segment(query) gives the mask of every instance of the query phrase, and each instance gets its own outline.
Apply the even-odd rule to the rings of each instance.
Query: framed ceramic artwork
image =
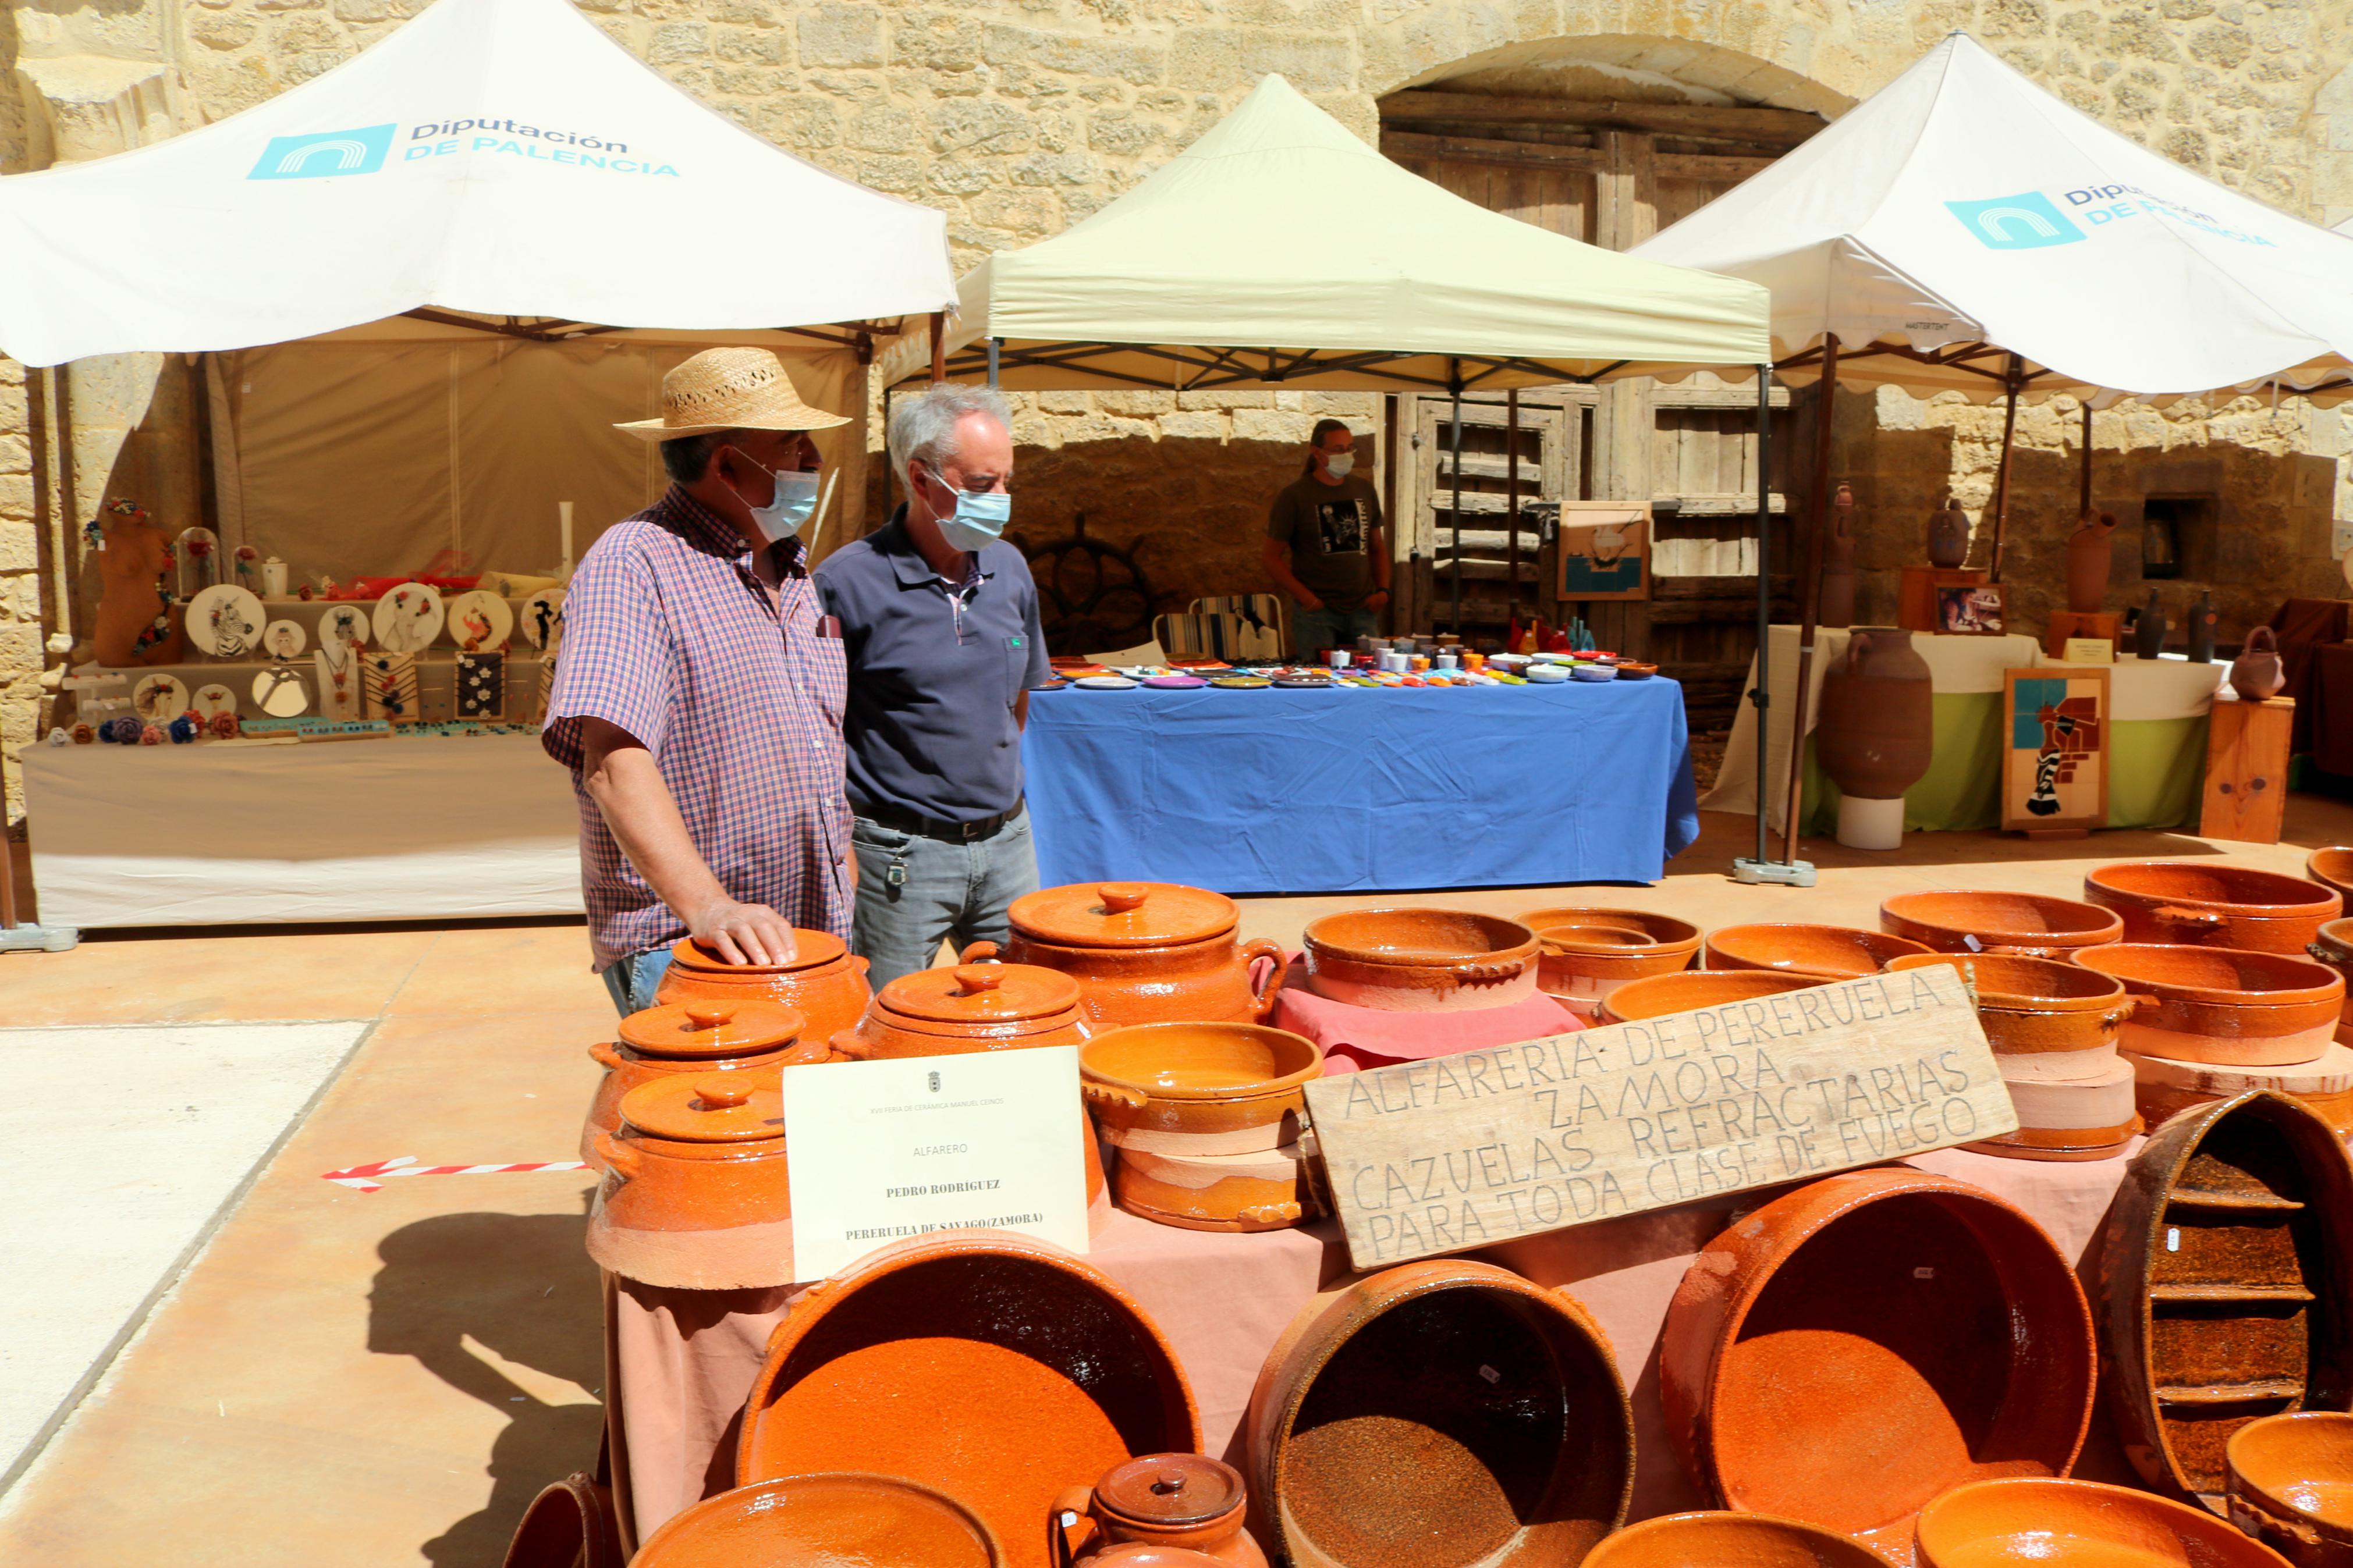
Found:
[[[446,603],[446,614],[450,635],[460,649],[470,652],[494,652],[503,648],[512,635],[514,621],[512,609],[501,595],[478,589],[459,595]]]
[[[457,717],[461,720],[495,721],[502,717],[504,710],[504,654],[500,652],[460,653],[456,659]]]
[[[131,700],[133,713],[144,723],[167,724],[187,711],[190,702],[188,691],[178,679],[166,673],[157,672],[142,677],[132,689]]]
[[[264,714],[272,718],[289,718],[300,716],[310,710],[311,696],[300,671],[292,666],[280,664],[260,671],[254,678],[251,688],[252,700]]]
[[[1558,599],[1611,601],[1644,600],[1650,597],[1650,508],[1646,502],[1559,501]]]
[[[440,594],[428,584],[409,582],[386,592],[377,602],[372,617],[375,647],[390,653],[414,653],[433,645],[440,634],[446,617]]]
[[[307,647],[308,637],[304,628],[296,621],[290,619],[279,619],[269,622],[261,637],[261,650],[273,660],[289,661],[299,658]]]
[[[364,648],[370,639],[371,629],[368,613],[358,605],[346,603],[332,605],[323,612],[318,623],[318,634],[322,646],[331,643],[340,646],[356,645]]]
[[[1998,584],[1935,587],[1937,632],[1942,635],[2003,636],[2005,629],[2003,588]]]
[[[419,678],[414,653],[403,651],[378,651],[364,657],[364,718],[385,720],[396,724],[416,723],[421,715]]]
[[[237,712],[237,700],[233,691],[226,685],[211,683],[197,688],[191,698],[190,710],[200,717],[207,721],[225,713]]]
[[[216,584],[196,593],[187,605],[184,622],[187,638],[199,650],[216,658],[236,658],[256,646],[269,620],[259,596],[234,584]]]
[[[522,607],[521,624],[524,638],[533,648],[543,651],[560,638],[565,590],[558,588],[538,590],[524,600]]]
[[[355,720],[362,717],[362,690],[364,654],[349,643],[325,639],[314,655],[318,681],[319,709],[323,717],[339,720]]]
[[[2109,786],[2110,668],[2093,666],[2048,666],[2006,670],[2001,734],[2004,743],[2000,801],[2001,828],[2032,835],[2075,836],[2106,826]]]

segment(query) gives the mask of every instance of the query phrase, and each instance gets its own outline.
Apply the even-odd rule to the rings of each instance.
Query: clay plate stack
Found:
[[[1629,909],[1559,907],[1525,911],[1514,918],[1536,932],[1540,946],[1538,986],[1581,1020],[1590,1024],[1600,1003],[1620,985],[1633,980],[1687,970],[1695,962],[1702,933],[1697,926],[1672,917]]]

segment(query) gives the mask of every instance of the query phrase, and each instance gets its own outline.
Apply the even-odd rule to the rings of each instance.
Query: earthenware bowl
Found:
[[[2306,950],[2306,956],[2336,972],[2348,983],[2348,994],[2345,1007],[2341,1010],[2337,1036],[2340,1043],[2353,1043],[2353,919],[2340,919],[2324,923]]]
[[[2353,1563],[2353,1414],[2309,1411],[2264,1417],[2237,1428],[2226,1445],[2229,1517],[2232,1524],[2303,1568],[2343,1568]]]
[[[586,1473],[575,1473],[543,1489],[527,1507],[502,1559],[501,1568],[623,1568],[624,1563],[610,1489]]]
[[[1940,890],[1900,894],[1886,900],[1880,908],[1881,929],[1940,952],[1988,952],[2057,959],[2080,947],[2104,945],[2123,940],[2124,921],[2115,911],[2096,905],[2040,895],[1986,890]]]
[[[1301,1142],[1267,1150],[1223,1154],[1195,1153],[1166,1148],[1122,1147],[1111,1174],[1112,1200],[1119,1208],[1158,1224],[1200,1231],[1254,1232],[1289,1227],[1319,1216],[1327,1208],[1317,1188],[1316,1168]]]
[[[809,1038],[828,1042],[837,1032],[855,1026],[866,1009],[871,993],[866,980],[867,960],[849,954],[845,942],[826,932],[796,928],[796,956],[780,965],[731,965],[687,939],[673,944],[672,960],[657,986],[655,1000],[659,1005],[697,1000],[733,1001],[759,999],[780,1003],[804,1014]]]
[[[2322,924],[2343,914],[2344,900],[2334,890],[2298,878],[2224,864],[2149,861],[2108,865],[2085,878],[2086,899],[2116,910],[2125,922],[2126,942],[2209,946],[2301,955]]]
[[[812,1568],[818,1564],[870,1564],[890,1568],[1004,1568],[1008,1559],[987,1525],[969,1509],[936,1490],[889,1475],[839,1472],[799,1475],[744,1485],[693,1504],[670,1518],[642,1544],[631,1568]]]
[[[1729,1511],[1693,1511],[1655,1518],[1632,1525],[1604,1540],[1584,1561],[1583,1568],[1891,1568],[1889,1559],[1847,1536],[1794,1521]]]
[[[2089,1311],[2071,1262],[2031,1217],[1989,1192],[1947,1176],[1896,1165],[1832,1175],[1767,1203],[1710,1242],[1683,1278],[1666,1315],[1658,1369],[1667,1433],[1689,1475],[1729,1508],[1792,1519],[1856,1537],[1902,1561],[1916,1511],[1945,1489],[1986,1473],[2065,1474],[2078,1453],[2090,1421],[2095,1352]]]
[[[1615,1360],[1602,1333],[1573,1300],[1490,1265],[1447,1258],[1398,1266],[1317,1296],[1285,1328],[1260,1373],[1246,1419],[1248,1473],[1266,1545],[1294,1568],[1379,1568],[1382,1564],[1536,1568],[1573,1564],[1623,1519],[1631,1496],[1633,1422]]]
[[[1631,1022],[1841,982],[1852,976],[1775,970],[1689,971],[1623,983],[1597,1009],[1596,1021],[1602,1024]]]
[[[1194,1156],[1261,1152],[1296,1142],[1304,1117],[1303,1087],[1323,1075],[1323,1049],[1302,1036],[1261,1026],[1234,1023],[1162,1023],[1114,1029],[1094,1037],[1080,1049],[1082,1089],[1103,1141],[1122,1147]]]
[[[2126,943],[2078,952],[2073,963],[2121,980],[2138,1004],[2123,1026],[2122,1046],[2137,1054],[2223,1065],[2284,1065],[2313,1061],[2332,1043],[2346,997],[2346,979],[2323,964],[2266,952]]]
[[[607,1069],[595,1095],[582,1133],[582,1160],[601,1170],[596,1137],[618,1131],[620,1100],[632,1089],[664,1077],[726,1070],[774,1069],[830,1059],[826,1041],[807,1034],[805,1018],[794,1009],[765,1001],[719,1002],[709,999],[648,1007],[621,1020],[618,1042],[590,1045],[587,1055]]]
[[[963,951],[962,963],[997,959],[1062,971],[1079,983],[1082,1009],[1098,1030],[1168,1021],[1261,1023],[1271,1012],[1284,974],[1282,945],[1267,939],[1237,942],[1238,905],[1221,894],[1175,884],[1139,882],[1073,885],[1043,889],[1016,900],[1009,909],[1010,934],[1005,943],[976,942]],[[1261,959],[1270,965],[1264,983],[1252,986],[1251,969]]]
[[[1081,1010],[1078,983],[1060,972],[1031,965],[982,963],[922,970],[891,982],[875,997],[856,1027],[834,1036],[831,1048],[839,1057],[860,1060],[1082,1043],[1092,1033]]]
[[[2330,847],[2316,850],[2307,858],[2306,873],[2311,880],[2337,893],[2340,898],[2353,897],[2353,847]]]
[[[1921,1510],[1915,1531],[1918,1568],[2158,1568],[2177,1564],[2190,1568],[2282,1568],[2284,1559],[2206,1512],[2127,1488],[2055,1479],[2018,1477],[1979,1480],[1950,1489]]]
[[[1533,931],[1517,921],[1482,913],[1430,908],[1398,907],[1348,910],[1321,917],[1306,925],[1303,938],[1309,986],[1318,994],[1345,1004],[1390,1011],[1428,1012],[1494,1007],[1525,999],[1536,993],[1539,949]]]
[[[1267,1558],[1245,1528],[1248,1498],[1241,1473],[1219,1460],[1193,1453],[1144,1456],[1115,1467],[1092,1485],[1072,1488],[1057,1500],[1049,1526],[1050,1537],[1060,1535],[1059,1556],[1079,1563],[1100,1562],[1105,1553],[1125,1545],[1195,1552],[1227,1568],[1267,1568]]]
[[[1704,945],[1704,965],[1711,970],[1783,970],[1856,977],[1879,972],[1894,957],[1929,952],[1925,944],[1885,933],[1848,927],[1799,923],[1767,923],[1722,927],[1709,933]]]
[[[2121,1058],[2135,1069],[2137,1109],[2147,1127],[2158,1127],[2179,1113],[2263,1089],[2291,1097],[2320,1117],[2339,1139],[2353,1139],[2353,1048],[2335,1042],[2312,1062],[2282,1066],[2215,1066],[2126,1052]]]
[[[2111,1059],[2094,1076],[2059,1080],[2010,1078],[2007,1067],[2018,1058],[1996,1058],[2005,1073],[2004,1084],[2020,1124],[2015,1131],[1962,1145],[1971,1151],[2006,1157],[2046,1161],[2076,1162],[2112,1158],[2125,1152],[2132,1139],[2144,1130],[2137,1108],[2135,1068],[2122,1059]]]
[[[1699,927],[1672,916],[1639,910],[1601,907],[1553,907],[1522,912],[1514,918],[1539,932],[1539,987],[1588,1022],[1599,1004],[1620,985],[1632,980],[1687,970],[1695,961],[1702,937]],[[1611,928],[1637,931],[1650,939],[1645,943],[1561,938],[1565,927]]]
[[[1976,987],[1979,1020],[2005,1079],[2053,1080],[2100,1077],[2114,1066],[2123,1023],[2135,1008],[2124,984],[2113,976],[2071,963],[2002,953],[1978,954],[1931,953],[1897,956],[1886,965],[1891,973],[1938,964],[1954,968]]]
[[[793,1282],[789,1186],[781,1094],[765,1074],[720,1072],[656,1079],[632,1090],[619,1101],[620,1133],[598,1136],[596,1149],[606,1171],[593,1206],[586,1242],[592,1258],[615,1273],[654,1286],[694,1289],[767,1288]]]

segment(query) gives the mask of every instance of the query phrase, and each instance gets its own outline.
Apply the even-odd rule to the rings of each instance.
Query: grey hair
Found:
[[[907,467],[912,459],[923,459],[936,471],[940,458],[955,455],[956,425],[967,415],[985,415],[1009,430],[1010,412],[1008,404],[996,388],[940,383],[902,400],[894,400],[888,427],[888,447],[891,465],[902,486],[911,485]]]

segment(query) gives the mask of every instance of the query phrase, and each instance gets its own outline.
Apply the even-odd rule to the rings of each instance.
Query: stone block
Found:
[[[1050,192],[1035,190],[997,190],[976,196],[968,205],[973,221],[1030,240],[1057,232],[1060,226],[1060,203]]]
[[[1223,440],[1227,433],[1226,418],[1222,413],[1209,410],[1179,410],[1162,415],[1157,421],[1162,436],[1166,438]]]
[[[0,513],[0,573],[34,573],[39,565],[37,527],[29,521]],[[0,477],[0,489],[5,489],[9,481]]]
[[[1309,437],[1314,423],[1313,417],[1302,412],[1275,409],[1239,408],[1232,412],[1232,434],[1236,438],[1290,444],[1303,444]]]
[[[709,54],[710,28],[702,23],[663,23],[655,27],[645,57],[650,64],[660,66],[700,59]]]
[[[913,197],[919,195],[923,187],[923,168],[920,159],[901,155],[870,157],[860,163],[858,179],[875,189]]]
[[[1100,175],[1100,166],[1091,155],[1081,153],[1036,153],[1011,163],[1008,173],[1013,184],[1032,186],[1092,184]]]
[[[756,120],[759,132],[783,146],[805,151],[837,146],[841,141],[839,117],[835,106],[820,98],[806,94],[790,96],[761,107]]]
[[[34,498],[30,473],[0,473],[0,519],[18,519],[29,521],[34,517]]]
[[[993,165],[984,162],[949,159],[932,164],[926,178],[930,190],[944,195],[968,196],[989,188],[996,183],[997,175]]]
[[[713,91],[730,98],[757,100],[762,102],[730,106],[730,115],[749,129],[756,130],[759,113],[766,101],[796,90],[797,84],[794,72],[760,67],[726,65],[713,67],[710,72]]]
[[[0,474],[29,473],[31,463],[31,449],[28,436],[18,430],[0,429]]]
[[[1169,128],[1160,122],[1139,119],[1124,110],[1099,111],[1088,119],[1087,143],[1093,150],[1115,156],[1129,157],[1148,150],[1166,141]]]
[[[2253,51],[2254,44],[2244,28],[2213,23],[2191,31],[2185,41],[2188,53],[2194,58],[2224,70],[2236,69]]]
[[[917,142],[918,130],[915,116],[910,109],[877,102],[862,108],[852,117],[846,130],[846,143],[854,149],[870,152],[902,153],[913,150]]]
[[[1209,89],[1244,88],[1270,71],[1280,72],[1303,92],[1344,90],[1355,87],[1355,65],[1346,40],[1313,34],[1291,34],[1261,29],[1200,28],[1187,30],[1171,42],[1167,68],[1168,80],[1178,86]]]
[[[1236,391],[1232,392],[1181,392],[1177,394],[1177,406],[1180,410],[1204,409],[1273,408],[1274,394],[1270,391]]]
[[[198,13],[187,19],[188,35],[207,47],[225,52],[241,48],[254,40],[259,29],[250,17],[241,15],[209,15]]]
[[[972,70],[981,63],[983,29],[977,23],[951,10],[912,13],[894,20],[890,33],[892,62],[936,71],[959,73]]]
[[[939,153],[1008,153],[1029,150],[1033,137],[1032,113],[1014,104],[990,99],[953,100],[932,108],[928,117],[931,149]]]
[[[1039,40],[1029,58],[1040,68],[1066,75],[1113,79],[1139,86],[1155,85],[1165,78],[1167,63],[1166,51],[1157,41],[1046,35]]]
[[[1082,414],[1090,407],[1088,393],[1080,391],[1054,391],[1039,393],[1036,396],[1037,405],[1049,414]]]
[[[720,27],[713,36],[712,53],[720,60],[740,64],[781,65],[786,59],[785,39],[777,33],[741,26]]]
[[[1096,405],[1103,410],[1118,415],[1138,416],[1155,416],[1173,413],[1176,407],[1176,394],[1172,391],[1120,390],[1097,392],[1093,395]]]
[[[877,6],[862,4],[823,4],[800,16],[796,29],[800,60],[804,66],[869,67],[884,64],[885,57],[881,13]]]

